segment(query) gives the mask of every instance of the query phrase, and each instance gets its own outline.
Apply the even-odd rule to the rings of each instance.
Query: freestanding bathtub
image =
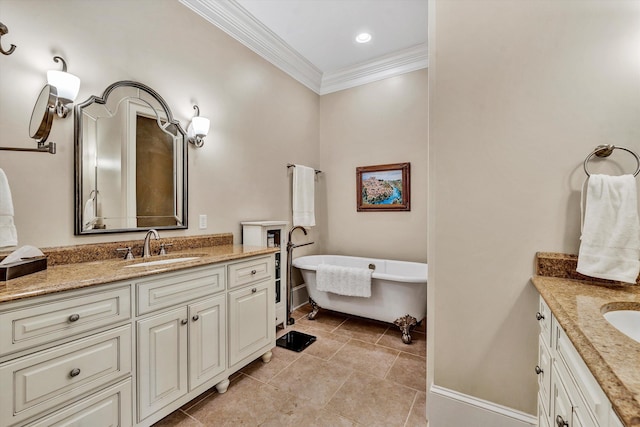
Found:
[[[420,263],[335,255],[313,255],[295,258],[291,264],[300,270],[306,285],[313,310],[307,317],[312,320],[317,316],[319,308],[323,308],[395,324],[403,331],[403,341],[408,345],[411,341],[410,331],[425,317],[427,300],[427,278],[428,264]],[[371,297],[367,298],[347,296],[317,290],[315,274],[318,264],[326,264],[338,266],[373,269],[371,287]]]

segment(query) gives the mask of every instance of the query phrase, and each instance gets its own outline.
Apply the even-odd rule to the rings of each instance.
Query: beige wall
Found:
[[[429,169],[430,194],[429,243],[429,377],[435,384],[533,414],[536,408],[536,379],[533,370],[537,357],[535,310],[537,295],[529,281],[536,251],[577,252],[579,241],[579,190],[583,180],[582,160],[600,143],[615,143],[640,152],[640,3],[633,1],[457,1],[437,0],[431,3],[429,94],[430,98]]]
[[[427,218],[427,91],[428,73],[425,69],[323,96],[320,101],[320,162],[326,187],[326,204],[319,208],[326,211],[327,224],[323,237],[325,253],[427,262],[426,222]],[[411,161],[411,212],[356,212],[356,167]]]
[[[159,92],[171,107],[176,118],[186,127],[193,114],[192,104],[198,103],[202,115],[211,118],[211,130],[202,149],[189,148],[189,230],[162,232],[163,236],[205,234],[232,231],[240,241],[240,220],[290,219],[290,173],[285,166],[287,162],[308,164],[318,168],[319,96],[294,80],[174,0],[116,0],[104,1],[66,0],[0,0],[1,21],[9,27],[9,34],[2,39],[3,46],[13,43],[18,46],[14,54],[0,58],[0,146],[35,147],[36,143],[27,137],[31,111],[41,88],[46,82],[46,69],[60,69],[51,57],[58,53],[68,61],[69,71],[82,78],[79,102],[94,94],[99,95],[113,81],[130,79],[145,83]],[[73,235],[73,117],[63,120],[55,119],[50,139],[58,144],[57,155],[0,151],[0,166],[6,173],[12,188],[19,245],[30,244],[42,247],[130,239],[143,235],[133,233],[90,237]],[[198,230],[198,214],[208,214],[208,230]],[[326,222],[320,216],[318,229]]]

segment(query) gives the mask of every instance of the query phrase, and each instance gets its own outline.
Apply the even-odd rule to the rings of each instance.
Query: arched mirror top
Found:
[[[100,97],[94,95],[75,106],[75,154],[76,160],[75,231],[76,235],[87,234],[140,231],[151,229],[172,229],[187,228],[187,146],[186,132],[175,119],[167,103],[157,92],[145,84],[134,81],[119,81],[108,86]]]

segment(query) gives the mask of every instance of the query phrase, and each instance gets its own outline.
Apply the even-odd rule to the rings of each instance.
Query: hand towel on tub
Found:
[[[635,177],[631,175],[613,176],[592,174],[588,181],[584,221],[578,258],[577,271],[582,274],[593,277],[631,283],[635,283],[640,269],[640,225],[637,208],[637,193]]]
[[[13,221],[14,211],[10,189],[7,178],[3,170],[0,168],[0,248],[13,246],[17,246],[17,231]]]
[[[337,266],[325,264],[319,264],[316,271],[316,284],[317,290],[348,296],[365,297],[367,298],[371,296],[371,282],[372,270],[358,268]]]
[[[293,215],[293,225],[307,227],[315,226],[314,198],[315,180],[315,169],[305,166],[296,164],[293,171],[293,193],[292,197]]]

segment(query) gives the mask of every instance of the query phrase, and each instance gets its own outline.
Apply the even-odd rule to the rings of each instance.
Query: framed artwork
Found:
[[[403,163],[358,167],[356,168],[357,188],[357,211],[410,211],[410,163]]]

